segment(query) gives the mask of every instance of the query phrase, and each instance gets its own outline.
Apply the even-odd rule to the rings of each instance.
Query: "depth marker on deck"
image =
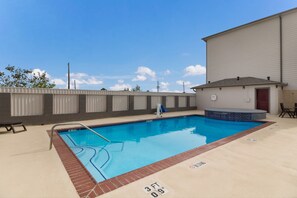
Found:
[[[169,191],[166,188],[159,183],[157,182],[153,182],[155,183],[152,183],[144,187],[143,190],[153,198],[159,197],[164,195]]]

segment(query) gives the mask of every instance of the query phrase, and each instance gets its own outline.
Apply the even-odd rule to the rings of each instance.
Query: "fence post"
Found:
[[[113,107],[113,95],[108,95],[106,96],[107,98],[106,104],[107,102],[106,106],[107,104],[106,112],[107,112],[111,113],[113,110],[112,111]]]
[[[9,93],[1,93],[0,96],[0,119],[3,121],[9,121],[9,120],[11,117],[11,94]]]
[[[151,108],[151,96],[147,96],[147,110],[150,114],[151,112],[152,109]]]
[[[190,106],[190,96],[186,96],[186,107],[189,108]]]
[[[128,110],[129,112],[133,112],[134,110],[134,96],[132,95],[128,95]]]
[[[167,107],[166,104],[166,96],[160,96],[162,97],[161,100],[161,104],[166,107]]]
[[[43,105],[44,111],[44,115],[48,116],[53,115],[53,94],[44,94],[44,101]]]
[[[86,113],[86,95],[79,95],[79,114],[83,114]]]
[[[178,109],[179,107],[179,96],[175,96],[175,109]]]

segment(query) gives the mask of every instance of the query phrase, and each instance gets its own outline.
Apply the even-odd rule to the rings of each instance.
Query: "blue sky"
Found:
[[[115,90],[134,87],[138,84],[142,90],[154,91],[158,80],[161,86],[161,91],[182,91],[182,81],[187,85],[187,92],[191,92],[189,87],[205,83],[205,44],[200,38],[292,8],[297,7],[297,0],[215,0],[211,1],[189,0],[90,0],[86,1],[68,0],[0,0],[0,68],[1,72],[8,64],[22,67],[46,71],[51,80],[56,82],[58,88],[66,88],[66,81],[67,63],[70,62],[71,66],[72,80],[76,79],[77,85],[80,89],[99,89],[103,88]]]

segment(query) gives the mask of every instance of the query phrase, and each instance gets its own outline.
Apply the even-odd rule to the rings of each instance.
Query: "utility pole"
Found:
[[[76,80],[74,80],[74,88],[76,91]]]
[[[185,93],[185,84],[183,80],[183,93]]]
[[[70,89],[70,63],[68,61],[68,89]]]
[[[159,92],[159,87],[160,89],[159,82],[159,81],[157,81],[157,92]]]

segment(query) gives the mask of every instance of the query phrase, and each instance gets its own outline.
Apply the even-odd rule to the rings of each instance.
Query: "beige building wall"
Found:
[[[281,45],[282,47],[282,72],[283,82],[289,84],[282,90],[279,89],[278,94],[274,94],[278,101],[284,103],[286,107],[292,108],[297,101],[297,9],[292,11],[273,16],[253,23],[249,25],[240,27],[215,36],[207,38],[207,81],[211,82],[228,78],[234,78],[238,76],[243,77],[248,77],[248,76],[265,79],[269,76],[271,80],[277,81],[281,81]],[[254,107],[254,103],[240,103],[233,101],[230,95],[230,100],[234,103],[232,107],[240,107],[242,104],[248,108]],[[206,103],[208,106],[213,105],[220,107],[223,105],[229,106],[228,101],[224,103],[219,101],[214,103]],[[242,102],[244,99],[243,92],[233,88],[229,88],[240,92],[236,95]],[[279,103],[275,103],[275,113],[279,107]],[[202,109],[201,102],[198,98],[197,103]],[[280,37],[280,30],[282,30],[282,43]],[[270,101],[275,101],[272,97]]]
[[[207,40],[207,81],[211,81],[211,82],[228,78],[234,78],[238,76],[243,77],[255,77],[265,79],[270,75],[271,80],[280,81],[280,22],[278,17],[274,17],[274,18],[262,21],[258,23],[234,30]]]
[[[289,84],[288,85],[285,89],[288,90],[297,90],[297,12],[292,12],[290,13],[282,16],[283,44],[283,81]]]
[[[249,86],[244,88],[242,87],[226,87],[221,89],[217,88],[202,89],[204,90],[198,89],[196,93],[197,95],[197,108],[203,110],[206,108],[231,108],[252,109],[256,109],[256,88],[270,88],[270,100],[269,104],[270,108],[270,114],[278,114],[279,110],[279,93],[281,88],[274,86]],[[211,95],[216,95],[216,100],[211,100]]]
[[[283,102],[286,108],[293,108],[297,102],[297,90],[283,90],[280,96],[281,100],[281,102]]]

